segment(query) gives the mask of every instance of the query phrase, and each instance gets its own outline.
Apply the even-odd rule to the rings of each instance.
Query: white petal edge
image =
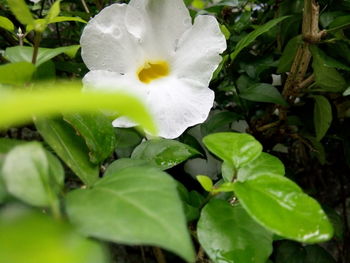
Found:
[[[227,47],[225,38],[215,17],[208,15],[201,15],[196,17],[194,25],[182,35],[179,41],[178,46],[172,65],[174,69],[176,76],[181,79],[188,79],[201,82],[203,86],[208,86],[214,72],[218,66],[222,59],[220,55]]]

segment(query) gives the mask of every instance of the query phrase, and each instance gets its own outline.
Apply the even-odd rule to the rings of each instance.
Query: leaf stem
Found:
[[[42,38],[42,33],[37,31],[35,32],[34,41],[34,48],[32,58],[32,64],[36,64],[39,48],[40,43]]]

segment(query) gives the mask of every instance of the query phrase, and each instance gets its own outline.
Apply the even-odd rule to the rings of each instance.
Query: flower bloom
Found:
[[[226,49],[226,41],[214,16],[202,15],[196,17],[193,24],[188,10],[182,0],[131,0],[129,4],[114,4],[104,9],[88,23],[84,30],[81,38],[82,58],[90,71],[83,77],[84,84],[100,89],[121,90],[133,93],[143,101],[149,109],[158,128],[159,136],[172,139],[178,137],[189,127],[205,121],[214,102],[214,92],[208,88],[211,77],[221,60],[220,54]],[[131,127],[137,125],[124,117],[120,117],[113,121],[114,127]]]

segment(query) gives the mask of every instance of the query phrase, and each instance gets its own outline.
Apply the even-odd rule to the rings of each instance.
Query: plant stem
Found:
[[[36,64],[39,48],[40,42],[41,42],[42,34],[42,33],[37,31],[35,32],[34,41],[34,48],[32,58],[32,64]]]
[[[156,258],[157,263],[166,263],[166,260],[164,255],[162,251],[159,247],[153,247],[153,252]]]

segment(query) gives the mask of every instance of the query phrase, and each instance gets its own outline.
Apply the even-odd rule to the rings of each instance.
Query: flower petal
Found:
[[[208,116],[210,110],[213,105],[214,99],[214,92],[208,88],[201,85],[197,82],[186,80],[181,81],[173,77],[169,77],[153,82],[148,97],[147,102],[158,129],[158,135],[161,137],[171,139],[179,137],[188,127],[204,122]]]
[[[80,42],[82,49],[82,57],[85,63],[90,70],[107,70],[122,73],[134,71],[142,58],[143,51],[142,51],[136,38],[128,32],[125,26],[125,16],[127,8],[127,5],[123,4],[114,4],[104,9],[100,13],[90,20],[88,24],[84,29]]]
[[[126,22],[126,26],[128,29],[134,36],[143,40],[143,45],[149,55],[154,56],[158,55],[163,57],[170,54],[170,52],[174,52],[178,41],[182,34],[193,24],[187,8],[182,0],[131,0],[128,5],[130,9],[130,15],[127,11]],[[134,12],[136,8],[141,16]],[[142,23],[136,22],[138,21],[142,21]],[[135,27],[137,23],[139,26]]]
[[[221,31],[218,23],[215,17],[207,15],[201,15],[196,18],[193,26],[183,34],[178,44],[178,48],[172,65],[177,76],[181,79],[189,79],[198,81],[205,86],[208,86],[213,73],[218,66],[221,60],[221,56],[219,54],[223,52],[227,47],[225,38]]]

